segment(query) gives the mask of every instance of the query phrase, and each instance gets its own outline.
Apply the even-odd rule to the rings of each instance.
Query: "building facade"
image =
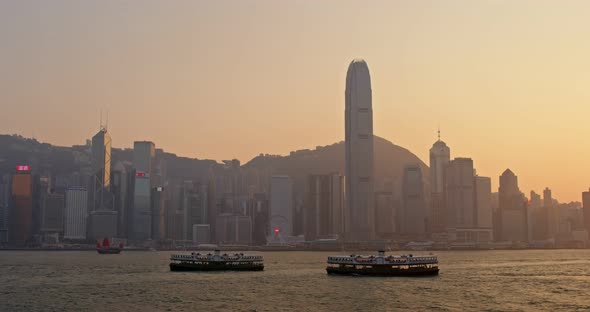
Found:
[[[353,60],[349,66],[346,79],[345,104],[345,187],[347,211],[346,216],[346,225],[347,239],[353,241],[364,241],[373,239],[375,230],[374,223],[374,169],[373,126],[372,95],[370,76],[368,66],[364,60]]]
[[[305,240],[314,240],[320,238],[331,238],[336,237],[342,233],[342,227],[344,220],[344,178],[338,174],[328,174],[324,175],[310,175],[307,180],[306,188],[305,211]]]
[[[16,172],[12,177],[11,190],[11,207],[9,213],[9,223],[8,240],[10,244],[17,245],[25,245],[31,238],[33,233],[32,230],[33,216],[32,212],[33,204],[33,179],[29,166],[18,166]]]
[[[155,150],[155,146],[153,142],[145,141],[135,141],[133,150],[135,173],[133,208],[131,214],[129,238],[133,240],[140,241],[148,240],[152,238],[152,202],[151,198],[152,192],[154,186],[152,176],[154,172]]]
[[[445,180],[444,176],[446,168],[450,162],[450,149],[446,144],[446,143],[440,140],[440,132],[438,142],[435,142],[430,150],[430,188],[431,194],[430,198],[431,222],[431,232],[444,232],[446,229],[445,222],[446,218],[445,199]]]
[[[429,215],[427,210],[424,190],[424,186],[422,172],[420,167],[417,163],[413,165],[407,165],[404,169],[402,184],[402,203],[401,220],[402,220],[400,228],[402,233],[405,234],[417,236],[425,236],[428,230],[428,219]]]
[[[64,235],[64,239],[82,240],[86,238],[87,230],[87,225],[88,211],[87,207],[88,201],[88,193],[85,187],[71,187],[66,190],[65,201],[66,208],[65,209]]]
[[[522,242],[528,241],[528,235],[527,212],[525,199],[523,193],[519,190],[517,177],[509,168],[500,176],[499,193],[499,219],[500,223],[499,232],[495,233],[497,240],[503,241]]]

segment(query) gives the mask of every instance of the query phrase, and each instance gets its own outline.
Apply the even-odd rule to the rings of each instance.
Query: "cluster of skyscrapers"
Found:
[[[472,158],[452,158],[450,148],[439,137],[430,150],[430,167],[417,163],[406,164],[398,180],[377,181],[375,177],[371,78],[367,64],[362,60],[353,60],[348,69],[345,94],[345,162],[343,172],[317,172],[298,180],[277,170],[271,172],[250,169],[233,160],[202,165],[165,153],[149,141],[136,141],[132,149],[121,150],[116,157],[112,154],[110,133],[103,126],[87,145],[78,148],[74,162],[87,164],[70,173],[39,171],[27,164],[18,165],[13,172],[0,177],[0,243],[17,246],[66,242],[91,242],[105,237],[123,239],[134,245],[220,244],[233,245],[290,245],[307,242],[326,243],[341,242],[355,244],[377,242],[408,242],[415,241],[450,244],[461,247],[480,246],[500,242],[504,244],[534,244],[545,247],[558,245],[579,246],[587,243],[590,226],[590,191],[583,193],[583,206],[579,203],[560,204],[552,198],[550,189],[543,190],[543,199],[533,191],[528,199],[519,189],[517,176],[508,168],[499,178],[499,192],[492,192],[491,178],[477,175]]]

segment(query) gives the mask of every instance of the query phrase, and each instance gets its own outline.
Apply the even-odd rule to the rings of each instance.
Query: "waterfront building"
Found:
[[[402,187],[402,194],[401,233],[416,236],[425,236],[428,230],[428,214],[427,210],[424,190],[424,186],[421,168],[417,163],[412,165],[407,165],[404,169]]]
[[[11,189],[11,208],[9,212],[9,219],[8,240],[10,244],[17,245],[25,245],[31,238],[32,234],[32,227],[33,217],[32,213],[33,203],[33,179],[30,166],[26,165],[21,165],[16,168],[16,173],[12,176]]]
[[[292,236],[293,185],[291,178],[287,176],[276,175],[271,177],[270,186],[270,229],[272,233],[278,233],[284,237]]]
[[[310,175],[307,180],[306,190],[305,209],[304,213],[305,217],[305,239],[308,241],[320,238],[331,238],[336,237],[341,234],[344,217],[344,178],[339,174],[327,174],[323,175]]]
[[[356,59],[351,62],[347,72],[345,98],[345,185],[346,203],[345,228],[347,235],[347,240],[356,241],[365,241],[373,239],[375,230],[374,223],[374,169],[373,126],[372,96],[371,81],[368,67],[365,61]]]
[[[446,143],[440,140],[440,130],[438,133],[438,140],[435,142],[430,150],[430,184],[431,196],[430,201],[431,205],[430,209],[431,219],[431,232],[444,232],[446,229],[445,191],[445,180],[444,176],[446,168],[450,162],[450,149],[446,144]]]
[[[524,242],[528,241],[527,208],[524,195],[519,189],[517,176],[508,168],[500,177],[499,194],[500,231],[496,234],[497,240],[501,241]]]
[[[45,235],[50,234],[54,234],[63,235],[64,229],[65,198],[63,194],[52,193],[48,193],[43,195],[41,232]]]
[[[88,211],[87,207],[88,201],[88,193],[85,187],[70,187],[66,190],[65,203],[66,206],[65,211],[64,234],[64,239],[72,239],[81,240],[86,238],[86,234]]]

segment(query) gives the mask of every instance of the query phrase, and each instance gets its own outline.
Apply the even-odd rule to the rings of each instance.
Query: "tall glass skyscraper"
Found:
[[[348,240],[357,241],[370,240],[374,238],[375,229],[374,224],[374,183],[373,126],[371,81],[368,66],[364,60],[353,60],[349,66],[346,79],[345,104],[345,175],[347,212],[346,217],[346,235]]]

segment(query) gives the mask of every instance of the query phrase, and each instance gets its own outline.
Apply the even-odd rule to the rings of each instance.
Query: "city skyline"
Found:
[[[446,5],[437,3],[373,2],[359,10],[352,2],[338,2],[339,11],[327,14],[335,2],[268,3],[264,6],[235,3],[226,9],[223,3],[195,3],[163,8],[157,3],[146,3],[141,7],[112,3],[67,4],[59,1],[51,4],[0,3],[0,37],[6,38],[6,58],[0,59],[0,66],[15,75],[2,76],[0,98],[6,112],[0,119],[0,133],[16,133],[59,145],[81,144],[95,133],[100,110],[109,110],[114,147],[131,147],[134,141],[150,139],[166,150],[185,156],[216,160],[238,158],[245,162],[260,153],[280,154],[345,140],[342,134],[345,64],[359,56],[369,61],[373,78],[375,133],[413,152],[425,163],[439,123],[444,141],[452,148],[454,157],[472,157],[480,175],[492,177],[492,189],[497,191],[499,174],[509,167],[518,175],[522,191],[552,189],[555,197],[567,201],[580,200],[580,192],[588,187],[590,149],[575,139],[590,134],[590,126],[583,119],[589,111],[583,104],[590,96],[587,89],[590,46],[584,38],[590,26],[585,21],[590,5],[584,2],[569,2],[558,7],[545,1],[485,2],[450,1]],[[62,123],[64,116],[76,116],[72,123]],[[219,27],[217,35],[208,33]],[[205,43],[209,50],[199,48]]]

